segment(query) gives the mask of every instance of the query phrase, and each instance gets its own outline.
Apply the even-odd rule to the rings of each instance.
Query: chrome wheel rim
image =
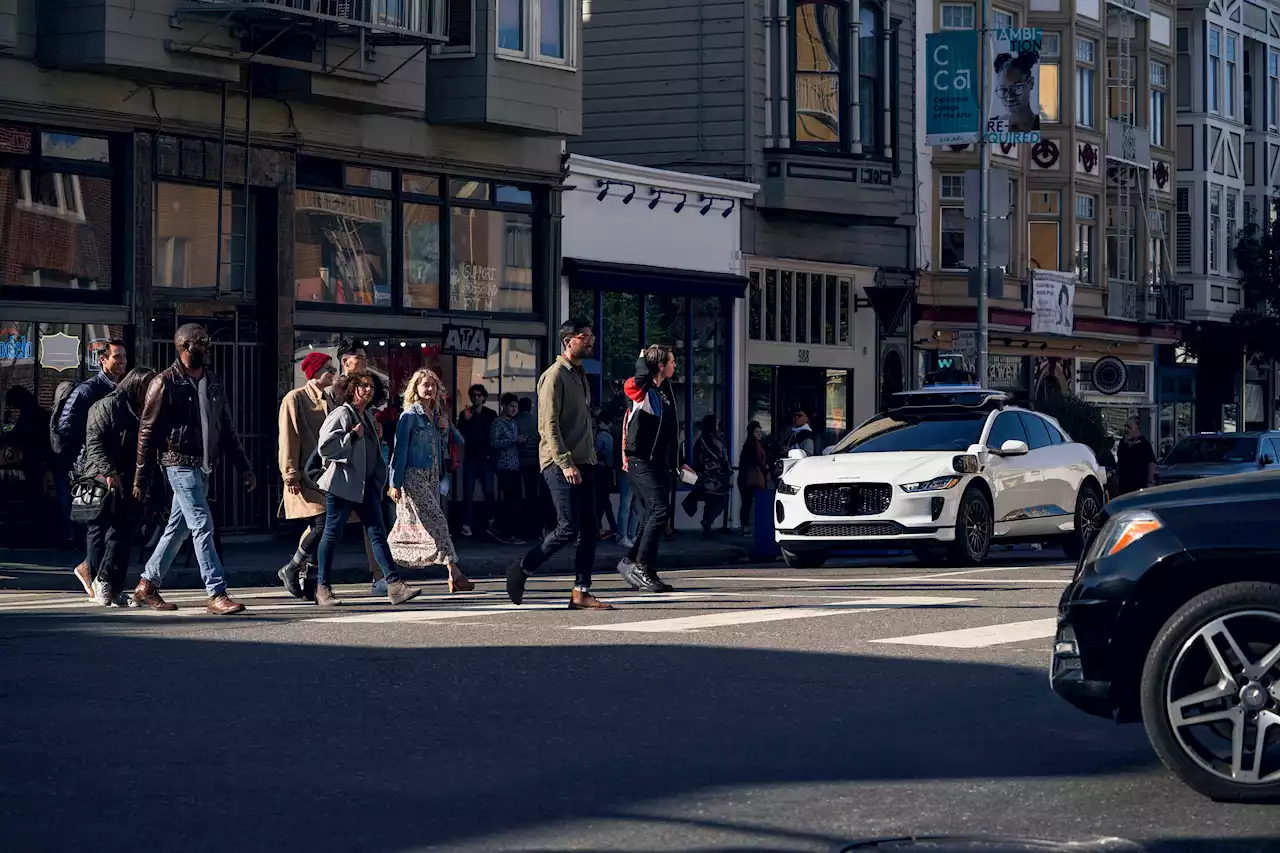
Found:
[[[964,509],[964,531],[966,546],[971,557],[978,558],[984,554],[988,538],[988,528],[989,514],[984,501],[979,498],[975,498],[966,502]]]
[[[1195,632],[1183,645],[1168,672],[1165,691],[1166,716],[1181,750],[1201,768],[1226,782],[1254,786],[1280,781],[1280,613],[1264,610],[1244,610],[1214,619]]]

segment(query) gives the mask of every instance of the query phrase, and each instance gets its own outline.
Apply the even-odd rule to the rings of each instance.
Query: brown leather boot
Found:
[[[158,586],[145,579],[140,580],[131,598],[141,606],[145,606],[158,611],[174,611],[178,609],[177,605],[167,602],[160,596]]]
[[[335,596],[331,586],[327,583],[316,587],[315,601],[318,606],[325,607],[341,606],[343,602]]]
[[[207,606],[207,610],[210,614],[217,615],[229,615],[239,613],[245,610],[244,605],[231,599],[227,594],[223,593],[212,597],[208,600]]]
[[[94,594],[92,584],[92,580],[87,562],[82,562],[73,569],[74,576],[79,580],[88,596],[93,597]]]
[[[610,610],[615,608],[613,606],[596,598],[589,592],[575,589],[572,593],[568,608],[572,610],[580,610],[584,609],[595,610]]]

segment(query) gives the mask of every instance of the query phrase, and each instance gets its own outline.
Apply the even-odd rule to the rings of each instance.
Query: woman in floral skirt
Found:
[[[453,428],[442,406],[442,384],[437,374],[425,367],[413,373],[404,395],[404,410],[397,424],[394,452],[392,457],[389,495],[397,505],[397,518],[388,540],[393,557],[398,565],[417,568],[443,564],[448,567],[450,592],[474,590],[474,584],[466,578],[457,565],[457,555],[440,502],[440,478],[448,459],[447,450],[448,438]]]

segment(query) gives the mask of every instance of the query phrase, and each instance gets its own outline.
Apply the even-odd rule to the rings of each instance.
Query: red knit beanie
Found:
[[[313,379],[315,375],[331,361],[331,356],[320,352],[312,351],[301,361],[301,369],[308,380]]]

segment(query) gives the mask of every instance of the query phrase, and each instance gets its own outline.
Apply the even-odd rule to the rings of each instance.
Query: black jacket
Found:
[[[636,364],[636,375],[625,383],[624,392],[632,404],[624,419],[623,432],[623,451],[626,459],[638,458],[654,463],[664,462],[674,470],[680,432],[676,407],[668,384],[654,385],[644,358],[639,358]]]
[[[493,409],[482,406],[469,420],[460,415],[456,420],[456,425],[464,440],[464,458],[469,461],[489,460],[492,456],[491,441],[491,428],[498,415]]]
[[[73,464],[79,459],[87,441],[86,430],[90,410],[98,402],[114,391],[116,382],[102,370],[99,373],[77,386],[66,399],[60,419],[54,428],[61,443],[62,456],[66,463]]]
[[[136,452],[140,426],[140,414],[127,396],[113,392],[92,406],[88,413],[83,464],[83,472],[88,475],[112,477],[120,482],[125,496],[131,492],[135,476]]]
[[[190,379],[179,360],[151,380],[146,395],[137,445],[136,480],[144,491],[148,490],[155,460],[165,467],[176,466],[200,467],[203,463],[204,441],[197,384]],[[210,411],[210,465],[225,452],[239,471],[250,471],[250,464],[234,426],[227,388],[216,374],[206,367],[202,376],[206,379]]]

